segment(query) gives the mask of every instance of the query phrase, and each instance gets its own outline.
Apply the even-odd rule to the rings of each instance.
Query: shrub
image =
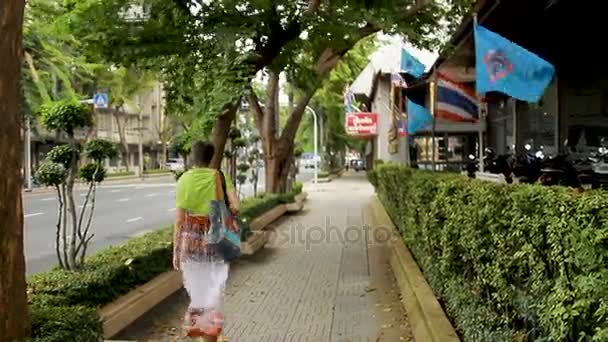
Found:
[[[39,183],[44,184],[48,186],[57,186],[63,183],[67,175],[67,171],[64,165],[60,163],[53,162],[49,160],[46,160],[39,166],[35,174],[35,178]]]
[[[295,181],[292,187],[292,193],[293,191],[294,195],[298,195],[298,194],[302,193],[303,189],[303,183]]]
[[[150,170],[146,170],[145,169],[144,174],[170,174],[170,171],[165,169],[151,169]]]
[[[100,163],[107,158],[112,158],[118,156],[118,149],[117,145],[113,143],[106,140],[100,139],[96,139],[89,142],[85,145],[85,155],[90,158]]]
[[[121,245],[108,248],[88,258],[83,270],[79,272],[73,272],[57,269],[33,275],[28,280],[28,291],[33,321],[33,335],[36,341],[83,341],[81,342],[98,341],[102,333],[101,323],[97,314],[97,309],[113,301],[136,287],[149,281],[172,267],[172,229],[168,228],[132,239]]]
[[[106,178],[119,177],[132,176],[136,175],[134,171],[121,171],[123,172],[118,172],[110,173],[106,174]]]
[[[79,178],[80,178],[87,182],[92,182],[95,176],[95,182],[101,182],[105,179],[106,171],[104,167],[98,164],[94,163],[90,163],[83,166],[79,169]]]
[[[31,308],[32,334],[35,342],[63,342],[67,341],[82,342],[97,342],[103,339],[103,334],[102,323],[97,313],[97,309],[80,306],[61,307],[43,306],[35,306]]]
[[[464,341],[604,341],[608,335],[608,266],[608,212],[606,204],[608,193],[601,190],[579,195],[566,188],[527,185],[507,186],[472,180],[456,175],[411,170],[401,166],[387,164],[377,167],[377,190],[379,197],[396,224],[436,294],[445,305],[446,310]]]
[[[64,100],[46,103],[41,107],[42,125],[47,129],[67,132],[69,135],[73,135],[75,129],[91,126],[93,121],[91,111],[86,104],[79,103],[78,101],[71,99]]]
[[[73,147],[67,144],[62,144],[64,145],[59,145],[52,148],[46,155],[46,159],[52,162],[61,164],[68,169],[70,165],[73,158]]]

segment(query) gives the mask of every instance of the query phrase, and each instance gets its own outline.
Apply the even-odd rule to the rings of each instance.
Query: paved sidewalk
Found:
[[[386,246],[373,239],[373,231],[366,226],[368,216],[367,205],[373,192],[363,173],[346,175],[330,183],[306,187],[309,197],[303,213],[283,218],[275,224],[276,229],[271,244],[251,258],[241,260],[232,267],[226,295],[226,335],[229,341],[241,342],[302,341],[412,341],[409,325],[398,296],[394,278],[390,270]],[[182,291],[168,299],[115,339],[146,341],[171,341],[178,335],[182,317],[188,302],[187,295]]]

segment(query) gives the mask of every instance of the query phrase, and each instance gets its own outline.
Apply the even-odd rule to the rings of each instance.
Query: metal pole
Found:
[[[513,98],[510,99],[512,114],[512,118],[513,122],[512,125],[512,134],[513,138],[512,145],[512,154],[516,155],[517,151],[518,140],[517,133],[518,135],[517,128],[517,111],[516,100]]]
[[[484,162],[483,158],[484,152],[484,136],[483,131],[484,127],[484,123],[486,119],[484,115],[484,110],[481,108],[484,104],[480,96],[480,100],[478,106],[479,127],[478,128],[479,150],[478,158],[479,162],[479,168],[480,172],[485,172]]]
[[[26,129],[25,150],[26,148],[25,155],[25,174],[27,187],[26,191],[32,191],[32,181],[31,158],[31,122],[29,117],[26,122]]]
[[[409,107],[405,116],[405,128],[404,126],[405,132],[405,156],[406,166],[411,167],[410,145],[409,122]],[[403,119],[402,115],[403,111],[403,92],[401,88],[397,86],[396,90],[398,91],[398,99],[397,101],[398,105],[397,109],[398,111],[397,116]]]
[[[139,174],[140,178],[144,179],[144,167],[143,162],[144,164],[143,151],[143,128],[144,130],[143,123],[143,111],[141,107],[141,98],[139,98],[139,102],[138,100],[140,106],[139,111],[139,132],[138,153],[139,161],[138,159],[139,169]]]
[[[310,111],[313,116],[314,124],[313,134],[314,146],[314,184],[318,184],[318,162],[317,164],[318,156],[318,122],[317,113],[310,107],[306,107],[306,109]]]
[[[436,140],[435,136],[436,124],[435,101],[435,82],[431,81],[429,86],[430,86],[429,92],[430,96],[430,110],[433,117],[432,126],[432,137],[431,135],[432,142],[431,161],[433,171],[436,171]]]

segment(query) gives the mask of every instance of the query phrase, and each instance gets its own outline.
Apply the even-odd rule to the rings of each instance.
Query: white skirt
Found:
[[[186,324],[193,328],[199,329],[203,331],[208,331],[222,327],[224,318],[223,313],[224,291],[228,277],[229,269],[229,264],[222,261],[203,262],[185,261],[181,266],[184,286],[190,298],[190,303],[186,316]]]

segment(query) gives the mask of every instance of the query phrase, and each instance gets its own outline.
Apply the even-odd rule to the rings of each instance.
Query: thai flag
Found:
[[[442,118],[451,121],[477,121],[479,117],[479,101],[472,87],[470,87],[463,83],[455,82],[447,78],[443,75],[439,75],[437,86],[437,103],[436,114],[438,118]]]

